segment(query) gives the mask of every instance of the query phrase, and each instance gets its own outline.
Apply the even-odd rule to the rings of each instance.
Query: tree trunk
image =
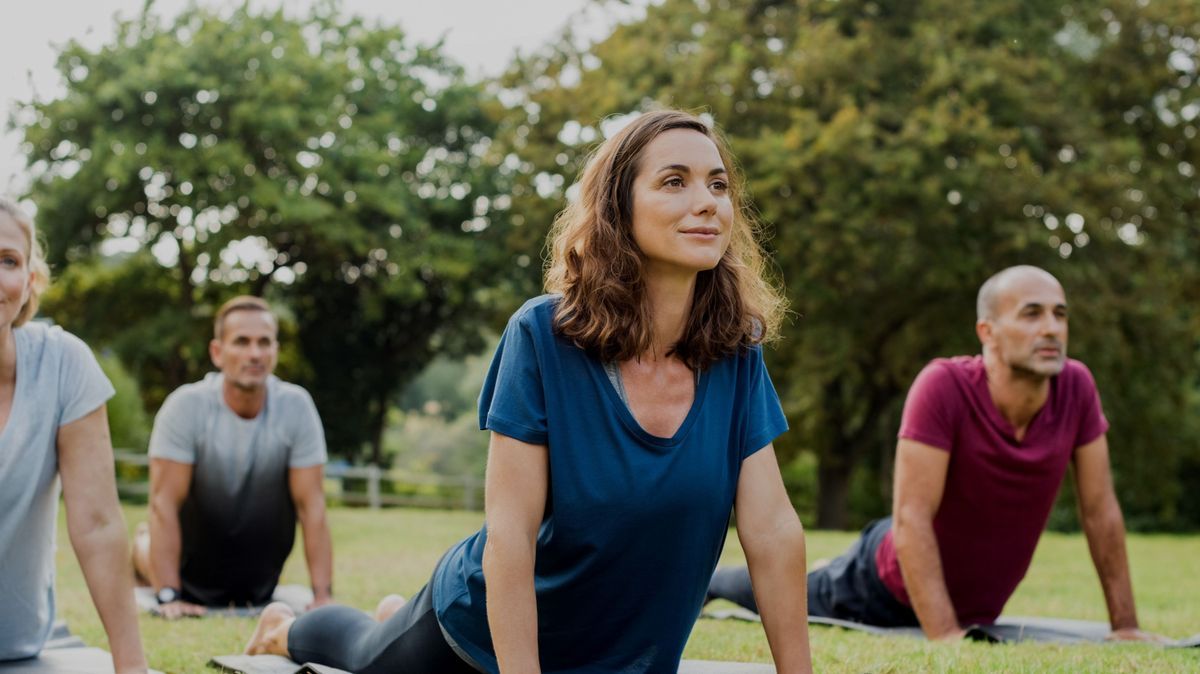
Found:
[[[826,455],[821,458],[818,468],[818,491],[816,528],[845,530],[849,525],[848,511],[848,498],[853,462],[844,460],[848,457]]]

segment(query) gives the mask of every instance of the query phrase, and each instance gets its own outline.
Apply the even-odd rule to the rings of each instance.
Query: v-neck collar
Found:
[[[1015,446],[1027,446],[1034,431],[1047,424],[1054,423],[1053,403],[1058,383],[1058,375],[1050,377],[1049,391],[1043,404],[1030,420],[1022,437],[1018,441],[1014,426],[1003,416],[991,395],[988,385],[987,371],[981,356],[976,356],[978,368],[975,378],[975,387],[990,424],[994,427]]]
[[[605,393],[619,419],[628,430],[645,443],[664,448],[671,448],[679,445],[687,436],[695,422],[703,405],[711,368],[706,369],[700,373],[699,379],[695,385],[695,392],[691,407],[683,422],[672,436],[664,437],[651,434],[644,429],[633,415],[629,405],[624,402],[610,381],[602,363],[598,359],[588,356],[589,369],[596,383]]]

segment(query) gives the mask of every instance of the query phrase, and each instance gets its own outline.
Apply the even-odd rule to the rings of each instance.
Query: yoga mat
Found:
[[[276,588],[271,600],[285,603],[297,614],[303,613],[308,605],[313,599],[313,594],[310,589],[299,585],[280,585]],[[207,607],[207,612],[204,617],[257,617],[266,605],[261,606],[245,606]],[[155,597],[153,588],[144,586],[135,588],[135,600],[139,609],[154,615],[159,615],[159,606]]]
[[[967,639],[992,643],[1038,642],[1063,644],[1080,643],[1106,643],[1110,628],[1109,623],[1059,618],[1002,616],[993,625],[975,625],[967,628]],[[918,627],[885,627],[818,616],[809,616],[809,624],[835,627],[883,636],[899,636],[911,638],[923,638],[923,632]],[[731,619],[760,622],[759,615],[740,606],[730,609],[707,611],[701,616],[713,619]],[[1192,648],[1200,646],[1200,633],[1187,638],[1168,642],[1162,645],[1168,648]]]
[[[53,626],[50,638],[39,656],[23,660],[0,662],[0,672],[6,674],[113,674],[114,670],[110,653],[98,648],[86,647],[83,641],[72,635],[64,622],[58,620]],[[151,674],[162,674],[151,668]]]
[[[71,634],[65,622],[60,620],[53,624],[51,635],[42,650],[47,650],[65,648],[76,648],[85,647],[86,645],[80,638]]]
[[[45,650],[38,657],[22,660],[0,662],[0,672],[7,674],[13,673],[30,674],[113,674],[114,671],[110,654],[102,649],[91,647],[74,647]]]
[[[267,655],[252,656],[242,655],[217,656],[209,662],[210,666],[232,674],[348,674],[341,670],[310,663],[301,665],[281,656]],[[763,664],[708,661],[684,660],[681,664],[678,674],[775,674],[774,666]]]

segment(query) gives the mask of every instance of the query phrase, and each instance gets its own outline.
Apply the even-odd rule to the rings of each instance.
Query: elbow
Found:
[[[321,527],[326,525],[327,516],[324,498],[315,498],[302,501],[296,503],[296,508],[297,518],[300,522],[302,527],[306,529]]]
[[[149,508],[149,517],[151,521],[161,521],[165,517],[178,517],[178,505],[171,499],[162,493],[157,491],[152,491],[148,502]]]
[[[68,534],[74,549],[81,551],[112,545],[122,546],[127,544],[127,540],[124,517],[116,503],[110,507],[102,504],[86,508],[82,512],[71,513],[69,509],[67,518]]]
[[[488,527],[487,535],[482,558],[482,564],[485,577],[489,575],[497,575],[493,571],[509,572],[527,567],[532,575],[536,546],[536,534],[530,535]]]
[[[1081,523],[1085,531],[1105,531],[1117,528],[1124,528],[1123,515],[1118,502],[1115,497],[1105,499],[1099,504],[1089,507],[1080,507]]]
[[[806,553],[806,535],[802,524],[794,512],[789,512],[787,517],[781,518],[775,525],[760,532],[742,534],[739,529],[739,538],[749,563],[759,559],[770,559],[778,557],[804,560]]]
[[[925,510],[908,506],[896,507],[894,512],[892,525],[893,535],[893,543],[897,551],[910,547],[915,538],[919,538],[923,533],[932,531],[932,515]]]

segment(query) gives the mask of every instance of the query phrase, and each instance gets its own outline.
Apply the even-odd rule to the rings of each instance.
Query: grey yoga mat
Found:
[[[313,599],[313,594],[310,589],[299,585],[278,585],[272,597],[272,601],[284,602],[298,614],[303,613],[308,605]],[[264,606],[231,606],[227,607],[208,607],[204,617],[255,617],[260,614]],[[153,588],[143,586],[135,588],[135,600],[140,610],[159,616],[158,602],[155,598]]]
[[[994,643],[1038,642],[1049,643],[1104,643],[1110,631],[1109,623],[1058,618],[1003,616],[995,624],[970,626],[967,630],[967,637],[973,640]],[[877,635],[923,638],[923,634],[918,627],[886,627],[817,616],[809,616],[809,624],[842,628]],[[740,607],[730,609],[706,611],[702,617],[717,619],[733,619],[749,621],[760,621],[759,615]],[[1200,646],[1200,633],[1188,638],[1169,642],[1163,645],[1170,648],[1190,648]]]
[[[342,670],[309,663],[301,665],[283,657],[270,655],[248,656],[244,655],[217,656],[210,661],[209,666],[234,674],[348,674]],[[772,665],[745,663],[685,660],[681,664],[678,674],[774,674],[776,669]]]
[[[65,623],[60,621],[55,623],[51,635],[39,657],[21,660],[0,662],[0,671],[4,674],[112,674],[114,671],[110,654],[99,648],[87,647],[81,639],[70,634]],[[153,670],[149,670],[154,674],[161,674]]]

